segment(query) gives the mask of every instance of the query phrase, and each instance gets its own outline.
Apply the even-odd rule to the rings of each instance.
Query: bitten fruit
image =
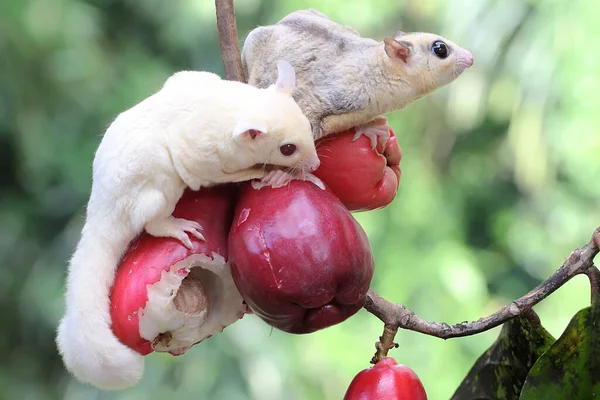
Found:
[[[386,357],[373,366],[358,373],[352,381],[345,395],[343,400],[427,400],[427,395],[421,382],[415,372],[405,365],[399,364],[391,357]]]
[[[233,281],[228,262],[227,237],[232,218],[236,193],[234,186],[220,186],[195,192],[187,190],[176,206],[173,216],[198,222],[203,228],[202,232],[207,241],[201,241],[189,234],[194,250],[190,250],[175,238],[155,237],[144,233],[131,244],[118,269],[111,293],[111,315],[113,332],[126,345],[143,355],[156,351],[180,355],[196,344],[241,318],[247,308]]]
[[[395,197],[398,189],[401,176],[400,162],[402,157],[402,152],[394,133],[390,129],[390,137],[384,149],[380,144],[373,150],[368,136],[360,136],[355,142],[353,139],[355,132],[353,127],[352,129],[333,135],[328,136],[316,142],[317,150],[321,163],[314,175],[322,180],[350,211],[364,211],[382,208],[390,204]]]
[[[233,277],[238,289],[253,312],[273,327],[287,332],[300,334],[313,332],[341,322],[357,312],[364,304],[374,270],[373,255],[365,232],[336,196],[328,190],[324,190],[307,181],[293,180],[288,185],[279,188],[265,187],[256,190],[249,182],[241,189],[229,238],[229,251]]]

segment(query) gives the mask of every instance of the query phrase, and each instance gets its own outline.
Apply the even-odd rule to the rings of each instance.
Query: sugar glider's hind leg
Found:
[[[171,215],[177,202],[183,193],[183,189],[175,193],[170,193],[166,194],[158,190],[150,189],[140,193],[136,199],[136,204],[133,205],[132,219],[134,224],[138,225],[142,225],[144,230],[152,236],[161,237],[172,237],[180,241],[188,248],[192,249],[192,243],[187,233],[191,234],[199,240],[206,240],[201,232],[202,227],[199,223],[180,218],[176,218]]]

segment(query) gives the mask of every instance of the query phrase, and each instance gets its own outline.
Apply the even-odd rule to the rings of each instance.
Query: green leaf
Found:
[[[498,338],[486,352],[478,359],[450,400],[517,400],[522,386],[529,371],[535,362],[555,340],[542,326],[533,311],[530,312],[533,318],[519,317],[505,323]]]
[[[600,398],[600,307],[592,306],[579,311],[572,319],[566,329],[558,340],[540,357],[531,370],[522,389],[521,400],[588,399]]]

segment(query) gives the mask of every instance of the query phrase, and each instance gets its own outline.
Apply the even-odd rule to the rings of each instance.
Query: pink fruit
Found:
[[[195,344],[209,337],[242,317],[247,307],[233,282],[228,262],[227,237],[232,216],[236,192],[234,186],[220,186],[195,192],[187,190],[178,203],[173,216],[195,221],[202,225],[206,243],[190,235],[194,250],[187,248],[177,239],[154,237],[144,233],[131,244],[118,269],[111,294],[111,313],[113,333],[125,344],[143,355],[156,351],[178,355],[182,354]]]
[[[399,364],[391,357],[386,357],[373,366],[358,373],[352,381],[345,395],[343,400],[427,400],[427,395],[421,382],[415,372],[407,366]]]
[[[292,333],[309,333],[341,322],[357,312],[364,304],[367,291],[374,272],[374,263],[372,253],[366,234],[350,213],[331,191],[321,189],[309,182],[294,180],[286,186],[278,188],[265,187],[257,191],[248,183],[242,187],[229,237],[229,247],[233,278],[238,289],[253,312],[273,327]]]
[[[321,163],[315,175],[320,178],[350,211],[365,211],[385,207],[394,199],[397,192],[401,176],[400,164],[402,153],[394,133],[390,129],[390,138],[384,150],[380,143],[376,149],[372,149],[370,141],[366,136],[360,136],[356,141],[352,140],[355,132],[354,128],[350,130],[326,137],[316,142],[317,150]]]

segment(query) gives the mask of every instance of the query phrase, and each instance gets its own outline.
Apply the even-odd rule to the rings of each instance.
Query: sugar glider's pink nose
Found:
[[[474,62],[474,58],[471,52],[464,50],[463,55],[465,64],[467,68],[472,66]]]
[[[319,168],[320,164],[320,159],[317,157],[319,156],[316,156],[312,157],[308,164],[308,166],[309,172],[313,172],[317,170]]]

